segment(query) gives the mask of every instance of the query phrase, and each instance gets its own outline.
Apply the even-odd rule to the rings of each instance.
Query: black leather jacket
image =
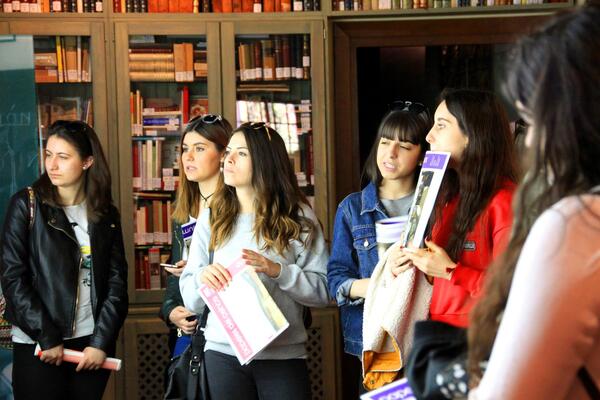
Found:
[[[36,199],[33,226],[29,231],[29,205],[28,192],[25,188],[11,198],[4,224],[0,249],[0,279],[6,302],[5,318],[21,329],[44,349],[49,349],[62,343],[64,337],[72,337],[77,305],[79,268],[81,260],[80,248],[73,230],[62,209],[53,207]],[[91,298],[95,326],[89,345],[107,352],[113,352],[120,329],[128,312],[127,271],[119,213],[112,205],[110,212],[97,223],[88,223],[92,253],[92,275]]]

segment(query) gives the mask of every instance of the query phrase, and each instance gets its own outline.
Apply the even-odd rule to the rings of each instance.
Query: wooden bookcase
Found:
[[[498,42],[511,35],[507,29],[546,17],[557,10],[572,7],[574,2],[525,6],[499,6],[471,8],[407,10],[333,11],[330,1],[321,1],[321,11],[249,14],[146,14],[114,13],[110,4],[105,1],[103,13],[25,14],[0,14],[0,34],[12,34],[42,36],[69,35],[89,37],[93,72],[92,85],[94,125],[106,150],[113,177],[113,194],[120,209],[129,267],[130,312],[121,336],[118,352],[124,360],[124,370],[113,376],[105,398],[160,398],[153,385],[162,380],[166,327],[157,317],[164,290],[135,290],[134,211],[130,91],[140,85],[129,81],[128,54],[130,40],[133,36],[152,35],[168,38],[185,37],[201,38],[207,45],[208,77],[203,85],[211,113],[221,113],[234,124],[237,120],[236,103],[241,97],[238,90],[241,83],[236,78],[238,44],[245,40],[258,40],[278,35],[308,35],[310,43],[310,80],[289,83],[290,95],[283,98],[274,93],[271,101],[295,101],[310,96],[313,157],[314,205],[327,237],[331,237],[333,220],[339,199],[356,187],[356,151],[358,127],[354,57],[358,48],[384,42],[392,46],[444,42],[438,37],[453,31],[453,26],[458,26],[462,42],[469,42],[477,32],[464,26],[471,20],[487,26],[482,40]],[[310,333],[319,345],[314,355],[320,361],[314,380],[321,376],[322,391],[315,398],[342,399],[341,368],[341,341],[337,308],[333,307],[313,311],[315,332]],[[168,86],[176,83],[159,84]]]

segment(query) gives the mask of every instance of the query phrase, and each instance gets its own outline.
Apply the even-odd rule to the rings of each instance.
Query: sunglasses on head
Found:
[[[390,111],[405,111],[412,112],[416,114],[419,114],[423,112],[428,112],[427,108],[424,104],[417,102],[407,101],[401,100],[397,100],[390,103],[389,107]]]
[[[194,117],[188,121],[188,125],[192,124],[193,123],[202,122],[206,124],[212,124],[217,122],[221,122],[223,119],[221,115],[217,114],[204,114],[202,115],[198,115]]]
[[[247,122],[240,125],[240,126],[244,128],[250,128],[254,130],[262,131],[266,132],[269,141],[271,141],[271,134],[269,129],[266,123],[264,122]]]

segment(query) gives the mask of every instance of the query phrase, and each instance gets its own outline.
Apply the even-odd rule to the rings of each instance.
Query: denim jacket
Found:
[[[353,300],[349,298],[350,287],[355,280],[370,277],[378,261],[378,257],[375,227],[375,222],[388,217],[384,207],[378,198],[378,189],[374,183],[369,183],[362,191],[353,193],[348,196],[339,204],[335,220],[333,238],[327,272],[328,284],[331,295],[335,298],[340,309],[345,352],[358,356],[362,354],[362,328],[364,299]]]

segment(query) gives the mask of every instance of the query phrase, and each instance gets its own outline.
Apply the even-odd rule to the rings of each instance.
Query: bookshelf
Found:
[[[221,41],[223,57],[223,108],[225,117],[238,124],[250,121],[266,121],[281,134],[284,140],[299,183],[323,224],[327,224],[327,178],[324,171],[326,156],[326,143],[324,122],[325,96],[324,86],[318,82],[324,82],[323,47],[323,21],[310,21],[256,24],[247,22],[221,23]]]
[[[209,23],[185,26],[175,23],[150,24],[118,22],[115,27],[116,64],[117,74],[117,100],[119,112],[119,149],[121,210],[123,217],[123,228],[129,265],[129,287],[132,304],[160,303],[163,299],[166,274],[158,264],[169,260],[171,248],[171,211],[179,176],[177,160],[182,129],[190,118],[198,114],[220,112],[220,95],[218,25]]]
[[[109,140],[106,103],[107,95],[107,88],[103,81],[106,75],[104,39],[104,27],[102,23],[80,22],[67,23],[51,22],[42,25],[29,21],[22,20],[9,23],[9,33],[33,35],[34,51],[33,57],[35,72],[35,83],[40,145],[46,136],[48,126],[57,119],[81,119],[93,126],[98,134],[103,146],[109,148]]]

